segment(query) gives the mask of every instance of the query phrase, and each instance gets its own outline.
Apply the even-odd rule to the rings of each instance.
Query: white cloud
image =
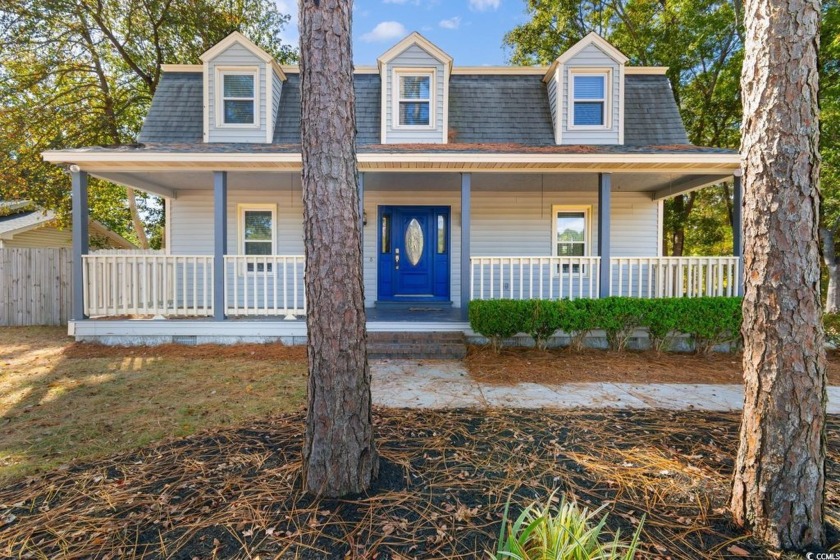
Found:
[[[461,21],[461,17],[457,16],[448,19],[440,20],[439,25],[442,29],[455,30],[459,28]]]
[[[373,30],[362,35],[361,39],[366,42],[382,42],[401,38],[407,34],[407,30],[401,23],[394,21],[384,21],[376,25]]]
[[[469,0],[469,5],[470,9],[474,11],[479,11],[496,10],[500,7],[501,0]]]

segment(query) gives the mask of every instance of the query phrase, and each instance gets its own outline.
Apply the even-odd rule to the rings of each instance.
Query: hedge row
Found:
[[[670,349],[675,336],[682,334],[692,336],[697,352],[709,353],[716,345],[728,343],[739,345],[742,319],[741,298],[717,297],[649,299],[610,297],[601,299],[556,300],[492,300],[472,301],[469,305],[469,318],[472,329],[489,339],[497,351],[501,346],[502,340],[520,333],[530,334],[539,348],[545,348],[550,337],[559,330],[569,336],[571,345],[578,350],[583,347],[585,338],[591,331],[604,330],[610,349],[623,350],[633,332],[640,328],[648,330],[652,348],[661,351]]]

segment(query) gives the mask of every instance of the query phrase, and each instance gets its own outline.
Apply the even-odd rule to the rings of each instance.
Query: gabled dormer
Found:
[[[234,32],[202,55],[204,86],[204,115],[203,138],[205,142],[222,142],[271,143],[280,102],[282,86],[286,78],[283,72],[271,56],[239,32]]]
[[[600,36],[593,32],[563,53],[549,68],[544,79],[547,85],[556,144],[624,144],[624,90],[625,68],[628,58]]]
[[[382,144],[403,143],[447,143],[448,129],[448,103],[449,79],[452,68],[452,58],[415,31],[377,59],[381,80],[381,140]]]

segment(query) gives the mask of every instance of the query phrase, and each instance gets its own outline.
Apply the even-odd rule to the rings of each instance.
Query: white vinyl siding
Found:
[[[412,45],[385,65],[384,73],[385,79],[383,97],[385,122],[383,128],[386,136],[385,143],[444,143],[446,138],[446,131],[444,131],[444,65],[433,56],[417,45]],[[399,127],[397,117],[394,113],[395,100],[399,90],[398,75],[396,71],[401,69],[408,72],[419,69],[430,69],[433,74],[434,91],[432,96],[434,105],[431,109],[434,119],[430,127]]]
[[[270,67],[251,52],[239,44],[234,44],[206,64],[207,108],[209,121],[208,142],[234,142],[265,143],[267,134],[267,119],[272,113],[266,110],[266,80]],[[251,126],[237,126],[225,125],[218,121],[221,107],[218,95],[222,90],[221,84],[216,84],[221,72],[235,72],[240,69],[246,72],[256,71],[256,87],[258,122]]]
[[[561,174],[556,175],[472,174],[472,204],[471,249],[473,256],[549,256],[553,254],[552,207],[556,205],[590,207],[590,236],[587,254],[597,256],[598,208],[597,175]],[[364,282],[367,307],[374,305],[377,295],[377,213],[379,205],[422,205],[451,207],[450,235],[451,261],[450,291],[454,305],[460,306],[460,251],[461,235],[460,178],[454,174],[386,174],[368,173],[365,177],[365,209],[368,221],[364,229]],[[275,254],[301,256],[304,252],[300,177],[293,174],[277,174],[278,190],[266,191],[232,189],[228,191],[228,246],[230,255],[238,252],[237,205],[275,204],[277,216]],[[658,204],[646,193],[614,191],[612,195],[611,249],[613,257],[657,257],[659,231]],[[177,199],[171,201],[171,255],[213,255],[213,202],[212,189],[202,190],[181,190]]]

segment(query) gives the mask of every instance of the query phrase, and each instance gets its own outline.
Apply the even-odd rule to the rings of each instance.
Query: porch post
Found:
[[[89,236],[88,231],[89,219],[88,196],[88,173],[79,170],[77,166],[71,166],[72,226],[72,268],[73,294],[72,317],[75,322],[88,318],[85,314],[83,256],[89,253]]]
[[[611,205],[611,173],[599,173],[599,180],[598,203],[598,253],[600,257],[600,274],[599,297],[606,297],[610,296],[611,280],[610,253],[610,227]]]
[[[360,239],[362,247],[361,251],[362,257],[362,261],[364,264],[364,183],[365,173],[359,173],[358,179],[359,215]]]
[[[470,288],[472,280],[471,276],[470,255],[471,191],[471,173],[461,173],[461,287],[460,289],[462,317],[465,321],[468,317],[468,309],[470,298]]]
[[[226,304],[225,297],[226,270],[224,258],[227,252],[227,171],[215,171],[214,176],[214,307],[214,320],[221,321],[225,319],[225,308]]]
[[[742,179],[741,171],[739,169],[733,177],[733,255],[739,258],[740,277],[736,287],[736,294],[742,296],[744,292],[743,250],[743,202]]]

